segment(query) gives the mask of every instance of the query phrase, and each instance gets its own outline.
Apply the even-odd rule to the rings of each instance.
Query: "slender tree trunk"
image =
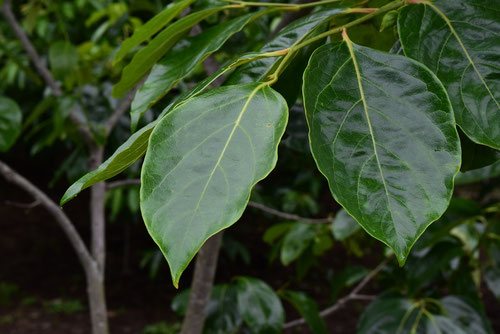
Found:
[[[203,329],[206,318],[206,306],[210,299],[212,288],[217,266],[218,258],[222,240],[223,232],[219,232],[208,240],[200,250],[197,256],[187,311],[182,326],[181,334],[201,334]]]
[[[92,325],[92,334],[107,334],[109,333],[105,292],[105,275],[106,233],[105,204],[106,186],[103,181],[91,187],[90,211],[91,225],[91,253],[95,261],[97,268],[87,275],[89,305]],[[91,150],[90,163],[90,167],[92,170],[97,168],[103,161],[104,151],[103,147],[97,147]]]

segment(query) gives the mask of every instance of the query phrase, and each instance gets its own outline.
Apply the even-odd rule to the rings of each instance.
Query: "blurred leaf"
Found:
[[[338,273],[334,273],[333,278],[331,282],[331,296],[333,300],[337,299],[340,292],[344,289],[352,286],[358,282],[366,276],[370,272],[366,268],[358,266],[348,266]]]
[[[15,142],[21,131],[22,119],[22,113],[19,107],[15,101],[5,97],[0,96],[0,152],[4,152],[8,150]]]
[[[264,282],[254,278],[246,277],[240,277],[236,279],[236,284],[238,293],[237,298],[237,303],[239,312],[250,333],[281,333],[285,316],[282,304],[275,292]]]
[[[116,63],[123,59],[124,56],[134,48],[150,38],[168,24],[186,8],[195,1],[193,0],[183,0],[173,3],[149,20],[142,26],[136,29],[131,37],[124,40],[114,59],[114,63]]]
[[[274,244],[276,240],[286,234],[286,233],[296,224],[292,222],[288,222],[286,223],[281,223],[272,225],[271,227],[267,229],[263,236],[263,240],[267,243],[270,244]]]
[[[78,61],[79,57],[76,49],[70,42],[64,41],[57,41],[52,44],[49,49],[49,60],[51,72],[53,73],[55,78],[64,82],[67,87],[71,87],[76,81],[75,78],[76,68],[78,65]]]
[[[331,225],[332,227],[333,234],[336,240],[342,241],[346,239],[354,234],[360,230],[360,226],[344,209],[340,209],[337,213]]]
[[[306,321],[311,330],[315,334],[324,334],[328,333],[325,322],[319,313],[318,307],[315,301],[309,297],[305,293],[299,292],[289,291],[285,291],[282,295],[284,299],[290,302],[293,306]]]
[[[483,181],[500,176],[500,159],[498,161],[488,166],[482,168],[469,171],[465,172],[460,172],[455,179],[455,185],[463,185],[475,183]]]
[[[285,266],[296,260],[312,243],[316,235],[316,230],[314,225],[306,224],[298,222],[294,224],[285,236],[283,240],[280,257],[281,261]]]
[[[491,266],[487,267],[486,268],[484,274],[484,278],[488,288],[493,294],[496,298],[500,300],[500,268]]]

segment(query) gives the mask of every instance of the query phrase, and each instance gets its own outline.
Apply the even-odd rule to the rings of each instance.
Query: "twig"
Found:
[[[28,180],[1,161],[0,162],[0,174],[9,182],[16,185],[26,191],[48,211],[56,220],[68,238],[78,257],[82,265],[87,273],[95,271],[96,267],[95,262],[89,252],[85,244],[76,230],[73,223],[66,215],[59,206],[52,201],[47,195]]]
[[[5,201],[4,203],[7,205],[11,206],[28,210],[32,209],[41,204],[39,200],[36,200],[30,203],[21,203],[10,201]]]
[[[277,210],[257,202],[249,201],[248,206],[258,209],[262,211],[281,218],[289,220],[299,221],[303,223],[314,224],[324,224],[331,223],[331,218],[327,217],[328,218],[308,218],[297,215],[284,212]]]
[[[122,99],[116,108],[113,113],[109,118],[106,123],[106,134],[109,135],[112,131],[118,122],[121,117],[130,107],[134,97],[137,91],[143,84],[146,79],[146,77],[139,81],[133,89],[129,91],[127,95]]]
[[[60,87],[44,63],[42,59],[36,50],[28,37],[16,19],[12,11],[11,2],[10,0],[4,0],[1,10],[2,13],[15,35],[19,40],[22,46],[39,74],[52,91],[54,96],[59,97],[63,95],[63,93]],[[77,127],[87,144],[92,147],[95,143],[94,138],[91,131],[84,121],[83,123],[75,112],[71,112],[69,116],[70,119]]]
[[[106,185],[106,189],[109,190],[110,190],[121,187],[133,185],[140,185],[141,183],[140,179],[128,179],[124,180],[121,180],[108,182]]]
[[[332,314],[342,308],[346,304],[350,301],[355,300],[373,300],[375,296],[364,295],[359,293],[387,264],[390,258],[387,258],[365,276],[363,280],[354,287],[349,294],[344,297],[340,299],[333,305],[321,311],[320,314],[321,317],[326,317]],[[284,324],[284,329],[288,329],[294,327],[305,324],[306,322],[304,318],[300,318],[289,322]]]

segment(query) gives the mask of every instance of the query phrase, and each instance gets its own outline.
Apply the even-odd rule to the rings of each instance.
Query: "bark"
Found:
[[[223,232],[219,232],[208,240],[200,250],[197,256],[187,311],[182,325],[181,334],[202,334],[206,317],[206,307],[210,299],[212,288],[217,266],[218,258],[222,240]]]
[[[93,334],[108,334],[109,332],[107,314],[107,310],[105,292],[104,275],[97,269],[87,274],[87,291],[88,297],[92,331]]]

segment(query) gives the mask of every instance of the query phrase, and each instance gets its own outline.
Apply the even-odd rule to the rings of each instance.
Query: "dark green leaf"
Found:
[[[4,97],[0,97],[0,152],[4,152],[8,150],[15,142],[21,131],[22,113],[19,107],[16,102],[8,98]]]
[[[250,333],[281,333],[284,320],[284,311],[281,302],[275,292],[264,282],[254,278],[244,277],[239,277],[236,282],[238,293],[237,297],[238,303],[238,309],[244,322],[247,326]]]
[[[444,89],[436,77],[427,69],[418,63],[402,56],[387,54],[354,44],[344,35],[344,41],[326,45],[315,51],[304,74],[304,101],[310,133],[311,149],[320,170],[327,178],[334,197],[361,225],[369,234],[390,246],[396,254],[400,264],[404,263],[411,247],[428,226],[442,215],[448,205],[453,189],[453,179],[460,166],[460,145],[450,104]]]
[[[198,97],[188,99],[159,121],[152,135],[142,170],[141,209],[148,230],[163,252],[170,266],[173,282],[177,286],[181,274],[199,249],[210,236],[231,225],[241,216],[248,201],[252,187],[274,168],[277,158],[277,147],[283,134],[287,119],[287,107],[282,97],[267,86],[260,84],[248,84],[237,86],[220,87]]]
[[[316,235],[315,226],[307,224],[301,223],[295,223],[285,236],[283,240],[280,256],[281,261],[285,266],[296,260],[312,243]]]
[[[78,63],[78,53],[75,47],[70,43],[66,41],[59,41],[54,43],[50,46],[49,53],[49,58],[50,68],[56,79],[63,80],[68,76],[75,72],[75,68]]]
[[[181,0],[170,5],[134,31],[133,35],[125,40],[123,42],[115,57],[114,62],[116,63],[123,59],[123,57],[135,47],[146,41],[169,23],[183,11],[187,7],[195,1],[193,0]]]
[[[497,162],[489,166],[474,170],[465,172],[460,172],[455,179],[455,183],[458,185],[462,185],[474,183],[486,180],[492,178],[500,176],[500,159]]]
[[[471,140],[459,129],[459,134],[461,143],[462,153],[462,161],[461,172],[465,172],[482,168],[483,167],[489,166],[500,160],[500,151],[494,149],[490,147],[478,144],[475,143]]]
[[[385,334],[406,333],[410,333],[409,329],[415,320],[416,312],[413,302],[405,298],[394,296],[384,296],[378,298],[369,305],[361,315],[358,325],[357,334]]]
[[[342,209],[336,215],[332,223],[332,229],[335,239],[341,241],[346,239],[357,232],[360,228],[360,226],[346,211]]]
[[[445,86],[451,99],[457,123],[470,138],[477,143],[500,149],[500,85],[498,69],[500,65],[500,15],[495,1],[487,0],[464,1],[452,0],[437,0],[423,4],[407,6],[401,10],[398,20],[399,34],[405,54],[425,64],[438,76]]]
[[[302,292],[286,291],[283,295],[284,298],[291,303],[294,307],[306,321],[311,330],[314,334],[318,334],[327,333],[326,325],[324,321],[321,317],[319,313],[318,307],[315,301]]]
[[[440,300],[441,301],[444,313],[442,316],[434,316],[435,323],[430,322],[428,328],[435,328],[436,331],[427,331],[432,333],[455,334],[460,333],[467,334],[471,333],[478,334],[487,334],[492,333],[488,323],[486,323],[476,309],[472,307],[463,300],[455,296],[448,296]]]
[[[256,14],[248,14],[220,24],[203,32],[196,36],[189,38],[171,51],[157,64],[153,68],[148,78],[144,84],[137,92],[131,106],[131,127],[134,130],[142,114],[161,98],[167,94],[179,81],[190,73],[208,56],[219,49],[227,40],[231,36],[242,29],[248,22],[256,17]]]
[[[196,24],[217,12],[227,8],[228,7],[217,7],[195,12],[186,16],[173,23],[152,39],[150,43],[135,54],[132,60],[123,70],[121,79],[113,88],[113,96],[122,96],[138,82],[142,79],[153,66],[166,52]]]

